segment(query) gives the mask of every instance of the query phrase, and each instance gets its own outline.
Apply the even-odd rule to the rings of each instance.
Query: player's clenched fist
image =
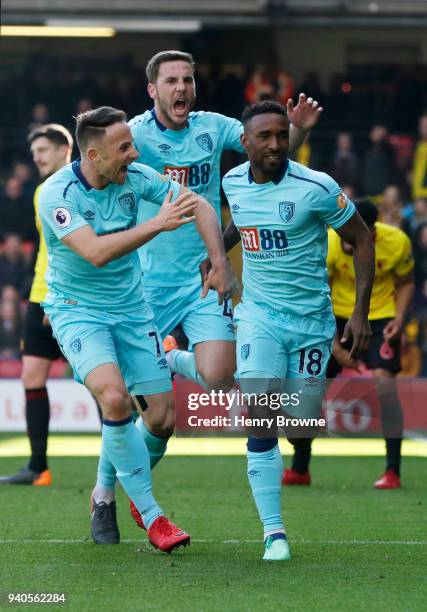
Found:
[[[169,191],[163,203],[157,216],[162,231],[172,231],[184,224],[194,221],[195,217],[194,213],[196,209],[199,199],[197,195],[190,191],[187,191],[183,193],[172,203],[173,192]]]

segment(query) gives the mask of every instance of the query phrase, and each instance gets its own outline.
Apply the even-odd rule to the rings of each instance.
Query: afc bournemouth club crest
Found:
[[[79,338],[77,338],[71,343],[70,347],[72,351],[76,354],[79,354],[81,351],[81,342]]]
[[[136,204],[136,202],[135,197],[133,193],[128,193],[123,195],[118,198],[119,203],[123,211],[127,214],[132,214],[135,208]]]
[[[249,356],[250,352],[250,344],[243,344],[241,348],[241,356],[243,360],[247,360]]]
[[[286,223],[287,223],[291,222],[294,216],[295,212],[295,203],[291,202],[280,202],[279,205],[279,213],[282,220]]]
[[[209,134],[205,133],[200,135],[196,138],[196,142],[198,143],[201,148],[207,152],[212,152],[213,146],[212,140]]]

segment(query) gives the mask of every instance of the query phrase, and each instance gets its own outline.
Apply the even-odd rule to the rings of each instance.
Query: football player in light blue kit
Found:
[[[243,129],[240,121],[217,113],[199,111],[191,113],[195,100],[194,61],[190,54],[177,51],[164,51],[155,55],[147,64],[148,92],[154,102],[154,108],[132,119],[129,123],[141,161],[206,198],[215,208],[220,220],[220,164],[222,153],[228,149],[243,152],[240,137]],[[193,227],[187,225],[166,238],[159,236],[139,250],[144,277],[144,289],[147,300],[153,309],[156,322],[163,337],[168,334],[180,323],[189,340],[189,346],[194,352],[173,350],[168,356],[171,369],[209,388],[229,388],[234,384],[235,361],[234,330],[230,300],[219,306],[213,292],[204,299],[200,299],[198,266],[206,257],[206,248]],[[301,95],[298,105],[294,108],[290,100],[288,107],[290,120],[295,122],[291,130],[291,148],[296,149],[302,142],[307,132],[317,121],[321,111],[316,102]],[[153,214],[153,204],[140,208],[141,219],[145,220]]]
[[[370,333],[368,315],[375,259],[372,241],[368,230],[350,202],[333,179],[324,173],[316,172],[287,159],[289,127],[285,108],[274,102],[262,102],[249,107],[243,114],[244,131],[242,142],[250,161],[231,170],[223,179],[223,187],[231,209],[233,222],[241,237],[243,254],[243,299],[236,309],[235,318],[237,325],[237,375],[243,392],[260,394],[278,391],[298,392],[298,402],[289,402],[284,409],[288,415],[300,417],[319,415],[322,396],[322,385],[335,331],[326,267],[327,243],[327,225],[333,227],[341,237],[354,246],[357,290],[356,308],[344,334],[353,338],[352,352],[366,348]],[[282,560],[291,559],[280,509],[282,460],[278,445],[277,428],[263,432],[265,436],[248,435],[248,477],[264,530],[265,560]],[[226,247],[231,247],[238,239],[229,240],[232,231],[229,227],[225,234]]]
[[[76,137],[82,158],[56,172],[45,182],[40,193],[40,214],[49,257],[47,280],[49,289],[44,305],[55,336],[73,368],[75,378],[86,385],[101,406],[103,414],[102,443],[104,455],[112,464],[122,485],[142,516],[152,545],[168,552],[178,545],[189,543],[189,536],[165,518],[151,491],[150,448],[153,437],[148,430],[144,436],[136,428],[131,418],[132,396],[144,395],[150,409],[146,424],[155,435],[157,423],[173,410],[170,375],[152,312],[144,298],[139,260],[136,249],[159,234],[194,221],[218,263],[216,273],[209,283],[221,293],[229,290],[231,276],[225,256],[220,229],[214,211],[206,201],[145,165],[132,163],[138,158],[124,112],[109,107],[103,107],[78,115]],[[100,474],[92,502],[93,511],[92,532],[97,543],[116,543],[120,540],[115,515],[114,491],[110,491]],[[142,199],[156,203],[158,213],[144,224],[137,224],[137,211]]]

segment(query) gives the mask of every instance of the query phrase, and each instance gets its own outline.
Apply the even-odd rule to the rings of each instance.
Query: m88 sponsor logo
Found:
[[[239,229],[241,235],[243,250],[251,252],[262,251],[283,250],[287,248],[288,244],[285,231],[278,229],[273,230],[266,228],[249,227]]]
[[[182,166],[165,166],[164,170],[164,174],[185,187],[196,187],[200,185],[206,185],[209,183],[210,175],[210,163],[204,163],[200,165]]]

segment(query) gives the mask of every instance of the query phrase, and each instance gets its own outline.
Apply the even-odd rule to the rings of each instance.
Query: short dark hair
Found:
[[[378,209],[376,205],[367,197],[355,199],[354,203],[357,211],[363,220],[369,228],[373,228],[378,219]]]
[[[184,61],[191,65],[194,72],[195,64],[193,57],[190,53],[174,50],[169,50],[167,51],[163,51],[158,53],[151,58],[147,64],[146,69],[146,74],[147,78],[150,83],[155,83],[158,77],[160,67],[162,63],[173,61]]]
[[[44,137],[53,143],[59,146],[62,145],[66,145],[71,148],[73,147],[73,139],[71,133],[63,126],[59,124],[52,123],[43,125],[32,130],[27,137],[28,144],[31,145],[37,138]]]
[[[271,113],[278,114],[284,116],[287,120],[287,115],[286,108],[281,104],[275,101],[269,100],[265,100],[253,104],[245,108],[242,114],[242,123],[245,124],[249,121],[255,116],[260,114],[264,114]]]
[[[82,113],[75,117],[76,123],[76,137],[77,143],[81,152],[87,145],[90,139],[94,138],[98,138],[105,134],[105,128],[116,123],[127,121],[127,116],[125,112],[109,106],[102,106]]]

